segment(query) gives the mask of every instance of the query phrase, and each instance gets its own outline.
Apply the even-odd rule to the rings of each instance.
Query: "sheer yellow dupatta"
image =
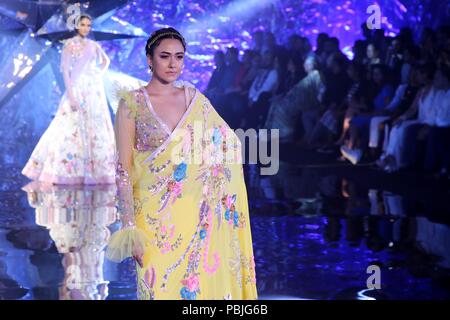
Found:
[[[242,168],[241,144],[237,136],[217,113],[205,96],[196,90],[194,98],[174,131],[162,145],[150,154],[143,152],[134,152],[132,176],[136,229],[146,234],[142,241],[150,240],[145,247],[143,268],[138,269],[138,273],[143,280],[151,269],[150,274],[163,272],[161,288],[176,287],[175,280],[188,281],[199,275],[201,279],[215,276],[214,280],[205,280],[202,288],[202,296],[214,296],[213,292],[208,294],[209,287],[204,284],[221,278],[226,283],[232,283],[230,277],[236,280],[236,289],[248,285],[247,298],[256,298],[255,272],[246,188]],[[114,246],[112,240],[109,246]],[[237,293],[233,297],[242,295]]]

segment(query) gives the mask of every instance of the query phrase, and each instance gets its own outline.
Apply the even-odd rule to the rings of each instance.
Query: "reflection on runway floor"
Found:
[[[407,192],[400,186],[408,181],[393,177],[387,178],[368,168],[312,167],[282,163],[278,175],[269,177],[259,176],[255,167],[247,166],[245,171],[251,211],[251,222],[254,245],[259,299],[450,299],[450,216],[448,202],[448,188],[432,183],[411,185]],[[104,251],[111,233],[117,229],[114,186],[67,187],[42,185],[33,182],[19,188],[22,177],[13,178],[5,175],[0,195],[0,299],[84,299],[91,300],[136,298],[134,262],[130,260],[117,264],[104,258]],[[379,266],[381,271],[381,289],[367,289],[367,268],[371,265]]]

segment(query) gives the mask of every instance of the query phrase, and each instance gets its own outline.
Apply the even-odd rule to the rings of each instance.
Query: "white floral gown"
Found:
[[[61,68],[66,86],[66,91],[62,98],[55,117],[41,138],[24,168],[21,172],[30,179],[55,184],[103,184],[115,183],[115,138],[104,90],[102,77],[109,65],[109,59],[99,45],[94,41],[76,36],[67,40],[63,48],[61,62]],[[79,108],[72,110],[68,97],[68,90],[71,90],[73,97],[79,102]]]

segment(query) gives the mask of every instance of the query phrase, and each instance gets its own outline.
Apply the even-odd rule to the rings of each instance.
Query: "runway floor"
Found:
[[[450,299],[450,185],[448,181],[439,181],[411,172],[406,172],[390,175],[368,165],[353,166],[335,161],[335,155],[322,155],[300,149],[292,154],[292,146],[283,146],[285,151],[277,176],[259,176],[257,166],[246,165],[245,170],[249,199],[259,299]],[[104,259],[103,252],[111,231],[116,230],[114,200],[114,188],[108,187],[66,188],[62,187],[39,190],[20,175],[20,167],[2,164],[0,186],[0,299],[136,299],[134,264],[131,260],[116,264]],[[368,266],[379,266],[381,289],[367,288]]]

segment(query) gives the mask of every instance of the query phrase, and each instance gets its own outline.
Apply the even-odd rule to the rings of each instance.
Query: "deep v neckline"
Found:
[[[150,110],[156,119],[160,124],[160,125],[164,127],[168,135],[164,142],[152,152],[152,154],[143,162],[145,163],[152,160],[159,152],[167,146],[172,139],[172,137],[175,133],[184,123],[187,117],[190,113],[199,94],[199,90],[195,89],[195,93],[187,108],[187,109],[172,132],[170,132],[167,126],[159,117],[153,109],[149,97],[148,93],[145,87],[142,87],[142,89],[145,99],[147,105]],[[186,104],[188,100],[188,89],[186,85],[184,85],[185,91]]]
[[[187,114],[190,107],[190,106],[194,100],[193,98],[190,104],[188,98],[188,97],[188,89],[185,85],[184,88],[185,110],[172,131],[170,128],[164,120],[158,115],[151,102],[150,97],[145,86],[142,89],[145,97],[146,103],[152,114],[161,126],[165,131],[168,136],[170,136],[179,126],[184,119]]]
[[[165,148],[173,138],[173,136],[177,131],[184,123],[189,114],[190,114],[199,94],[199,92],[196,88],[194,96],[190,102],[188,107],[186,111],[181,118],[177,125],[173,131],[169,133],[169,130],[163,121],[159,117],[153,109],[146,89],[143,86],[142,90],[144,94],[146,104],[157,120],[164,127],[168,134],[167,138],[160,146],[156,148],[148,158],[144,160],[144,164],[145,163],[152,160],[159,154],[159,152]],[[189,101],[187,93],[188,88],[185,84],[184,86],[186,101]]]

